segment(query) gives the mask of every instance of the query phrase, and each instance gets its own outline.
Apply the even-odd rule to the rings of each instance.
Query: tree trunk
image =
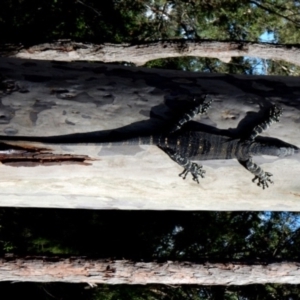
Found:
[[[300,66],[300,49],[299,45],[280,45],[268,43],[258,43],[239,41],[210,41],[204,40],[200,41],[178,40],[170,40],[136,44],[137,45],[123,44],[102,44],[98,45],[92,44],[74,42],[67,40],[61,40],[61,41],[33,46],[27,49],[17,46],[10,45],[1,51],[6,56],[28,59],[55,60],[60,61],[73,61],[77,60],[111,62],[121,62],[126,61],[140,66],[149,61],[162,58],[182,57],[187,56],[217,58],[225,62],[229,62],[232,57],[238,57],[245,56],[266,59],[281,60]]]
[[[299,77],[256,76],[192,73],[87,63],[66,63],[0,58],[2,77],[0,87],[0,133],[2,140],[7,136],[49,136],[82,133],[87,141],[96,141],[117,129],[119,134],[159,132],[174,122],[193,98],[207,93],[214,101],[206,116],[194,118],[202,123],[201,130],[239,136],[261,121],[271,103],[277,103],[284,109],[280,123],[273,124],[263,135],[273,137],[298,146],[300,139],[299,97],[300,93]],[[235,160],[214,160],[202,162],[206,171],[206,177],[197,184],[189,175],[185,181],[177,175],[184,170],[155,146],[117,146],[109,147],[59,144],[53,145],[22,142],[13,154],[6,149],[0,149],[1,172],[0,183],[0,206],[77,208],[98,209],[211,210],[259,210],[300,211],[299,171],[300,167],[299,155],[282,159],[267,157],[253,158],[266,171],[273,173],[274,184],[264,191],[250,180],[254,177]]]
[[[70,282],[74,283],[85,282],[92,284],[185,284],[212,285],[235,285],[258,284],[272,283],[285,284],[300,284],[300,274],[299,263],[294,262],[284,263],[258,264],[236,263],[209,263],[199,264],[188,262],[177,262],[169,261],[164,263],[148,262],[135,262],[123,260],[94,260],[73,257],[68,259],[40,257],[27,257],[21,258],[0,259],[0,281],[23,281],[46,282]]]

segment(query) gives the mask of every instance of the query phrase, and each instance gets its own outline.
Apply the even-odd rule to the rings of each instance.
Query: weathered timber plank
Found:
[[[182,72],[86,63],[64,63],[0,58],[0,73],[7,83],[0,91],[0,136],[48,136],[111,130],[125,127],[125,132],[158,130],[176,116],[175,111],[195,96],[208,92],[214,100],[208,115],[201,118],[202,123],[222,130],[241,131],[261,117],[264,109],[271,103],[277,103],[283,107],[281,122],[275,124],[262,135],[278,138],[299,147],[300,143],[300,91],[299,78],[293,77],[257,76],[241,76]],[[1,165],[0,190],[0,206],[7,206],[103,209],[206,210],[281,210],[300,211],[299,155],[287,159],[259,158],[255,159],[265,170],[274,174],[274,183],[268,190],[262,190],[250,181],[254,177],[234,160],[223,161],[203,161],[207,176],[198,185],[188,177],[185,181],[177,176],[183,170],[172,161],[160,150],[154,146],[107,147],[91,146],[57,146],[50,148],[53,154],[87,156],[85,163],[44,163],[33,167]]]

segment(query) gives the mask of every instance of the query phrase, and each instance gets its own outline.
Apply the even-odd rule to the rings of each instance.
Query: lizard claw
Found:
[[[262,187],[264,189],[269,187],[268,182],[272,184],[273,184],[273,181],[269,178],[274,175],[268,172],[265,172],[264,175],[260,176],[255,176],[255,178],[251,181],[254,182],[255,182],[256,179],[258,179],[257,185]]]
[[[206,171],[201,168],[203,168],[202,166],[195,163],[191,163],[187,168],[185,168],[183,172],[178,175],[181,177],[183,177],[183,179],[186,179],[186,175],[187,177],[188,173],[191,173],[193,177],[193,180],[197,182],[199,185],[199,177],[200,175],[202,179],[203,178],[205,177],[205,173]]]

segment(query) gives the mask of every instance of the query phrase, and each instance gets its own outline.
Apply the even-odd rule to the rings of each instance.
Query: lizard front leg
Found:
[[[255,175],[254,179],[251,181],[254,182],[257,180],[258,180],[257,185],[260,186],[264,189],[269,187],[269,183],[273,184],[273,181],[269,178],[274,175],[273,174],[263,171],[261,167],[254,163],[250,157],[248,160],[244,161],[239,160],[240,163],[249,171],[253,174]]]
[[[270,108],[268,118],[265,120],[260,124],[254,127],[249,137],[250,140],[253,140],[260,134],[264,131],[268,129],[271,125],[273,123],[279,122],[279,119],[282,114],[282,108],[279,106],[278,106],[275,105]]]
[[[203,170],[203,166],[192,162],[188,159],[187,158],[182,156],[174,150],[169,148],[159,146],[159,148],[163,150],[165,153],[169,155],[169,157],[185,169],[184,170],[183,172],[178,175],[181,177],[183,177],[184,180],[189,173],[191,173],[193,177],[193,180],[197,182],[199,185],[199,176],[203,178],[204,178],[205,170]]]
[[[204,95],[201,99],[197,101],[196,99],[193,100],[195,104],[195,105],[192,109],[185,113],[183,115],[179,120],[173,127],[170,132],[171,133],[175,132],[178,130],[180,130],[183,125],[195,117],[195,115],[200,114],[205,114],[210,107],[212,102],[212,100],[210,100],[207,102],[205,102],[207,95]]]

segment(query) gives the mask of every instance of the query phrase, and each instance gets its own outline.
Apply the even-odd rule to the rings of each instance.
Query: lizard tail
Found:
[[[282,147],[278,148],[278,152],[277,156],[281,158],[283,157],[290,156],[294,155],[299,153],[299,148],[295,146],[291,147]]]
[[[253,155],[267,155],[276,156],[281,158],[294,155],[298,153],[299,153],[300,149],[296,146],[279,140],[274,140],[276,141],[270,141],[259,143],[255,143],[251,145],[251,151]]]

